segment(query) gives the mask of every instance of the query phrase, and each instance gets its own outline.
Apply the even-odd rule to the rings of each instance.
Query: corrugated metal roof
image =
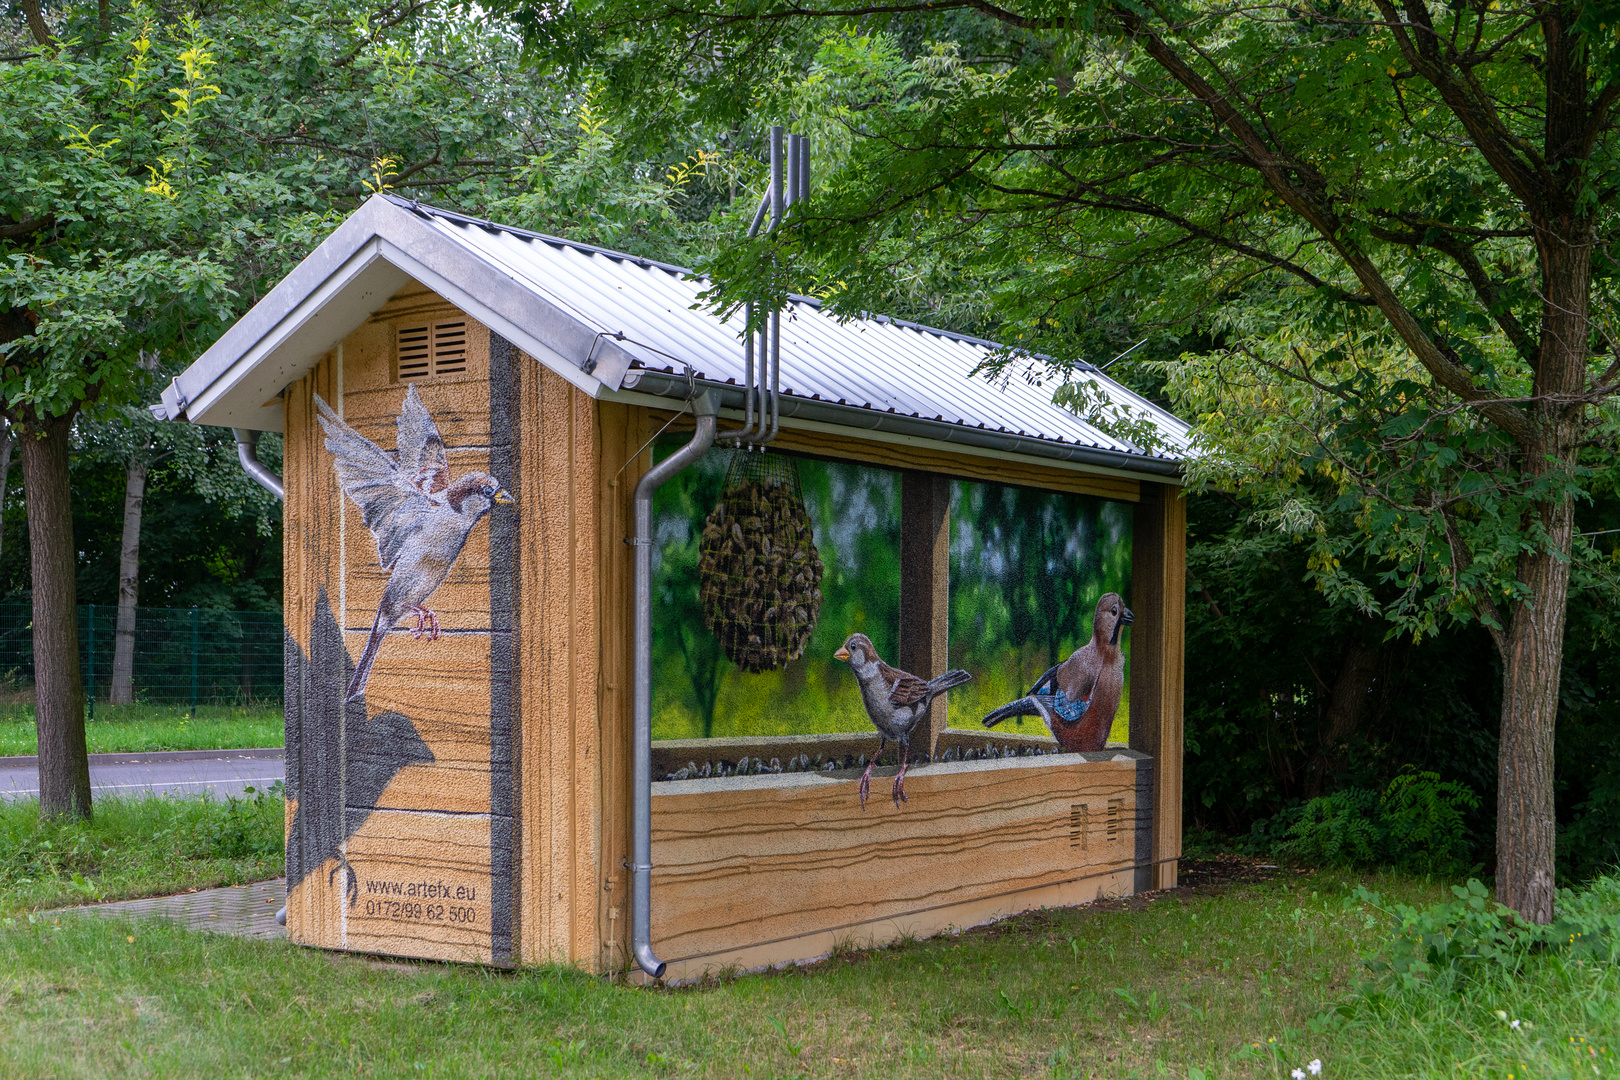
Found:
[[[1001,347],[994,343],[881,316],[838,321],[807,298],[797,298],[782,314],[781,372],[783,395],[809,399],[1147,458],[1178,461],[1188,447],[1188,428],[1182,421],[1089,366],[1081,365],[1071,378],[1095,385],[1116,408],[1151,421],[1164,445],[1153,451],[1101,431],[1051,400],[1052,382],[1036,378],[1044,365],[1032,358],[997,380],[974,372]],[[390,196],[428,222],[439,234],[616,342],[633,359],[625,388],[634,384],[638,368],[684,375],[689,364],[697,379],[739,385],[745,378],[740,316],[727,320],[693,306],[708,282],[683,268],[472,218]]]

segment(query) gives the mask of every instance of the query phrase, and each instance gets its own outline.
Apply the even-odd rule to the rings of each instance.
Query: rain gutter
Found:
[[[943,443],[952,443],[996,451],[1179,479],[1183,473],[1180,461],[1045,439],[802,397],[785,395],[781,397],[781,415],[854,429],[885,432]],[[686,376],[634,368],[623,389],[656,397],[687,398],[693,387]],[[700,381],[696,384],[719,399],[720,408],[742,408],[746,394],[739,386]]]

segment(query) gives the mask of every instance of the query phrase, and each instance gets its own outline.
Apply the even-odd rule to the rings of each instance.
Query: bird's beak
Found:
[[[493,498],[494,502],[500,504],[515,504],[515,499],[506,491],[502,489],[497,491]]]
[[[1111,636],[1110,643],[1113,645],[1117,645],[1124,627],[1130,625],[1134,622],[1134,614],[1128,609],[1122,609]]]
[[[850,654],[847,648],[841,647],[833,654],[835,659],[846,661],[850,660]]]

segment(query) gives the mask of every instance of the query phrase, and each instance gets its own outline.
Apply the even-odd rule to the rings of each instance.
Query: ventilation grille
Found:
[[[1107,806],[1107,817],[1106,834],[1108,842],[1114,842],[1118,837],[1121,812],[1123,805],[1123,799],[1109,799]]]
[[[1088,850],[1087,834],[1089,825],[1089,804],[1071,804],[1069,840],[1071,848],[1083,852]]]
[[[430,325],[400,328],[398,332],[398,374],[401,381],[466,372],[466,323],[464,319],[434,323]]]

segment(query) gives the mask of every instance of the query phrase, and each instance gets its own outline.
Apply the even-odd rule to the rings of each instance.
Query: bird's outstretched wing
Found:
[[[398,430],[397,451],[400,471],[429,496],[444,491],[449,485],[449,470],[446,449],[435,423],[418,396],[415,385],[410,385],[397,421]]]
[[[898,707],[915,704],[929,696],[930,689],[927,683],[915,676],[907,674],[901,674],[890,695],[891,704]]]
[[[337,475],[344,491],[361,511],[363,522],[376,539],[381,567],[391,570],[402,546],[423,513],[433,508],[431,499],[397,464],[392,456],[348,425],[316,394],[315,400],[321,425],[327,436],[325,445],[334,456]]]
[[[1037,679],[1030,691],[1031,696],[1045,693],[1051,693],[1056,686],[1056,673],[1062,665],[1061,663],[1050,668]]]

